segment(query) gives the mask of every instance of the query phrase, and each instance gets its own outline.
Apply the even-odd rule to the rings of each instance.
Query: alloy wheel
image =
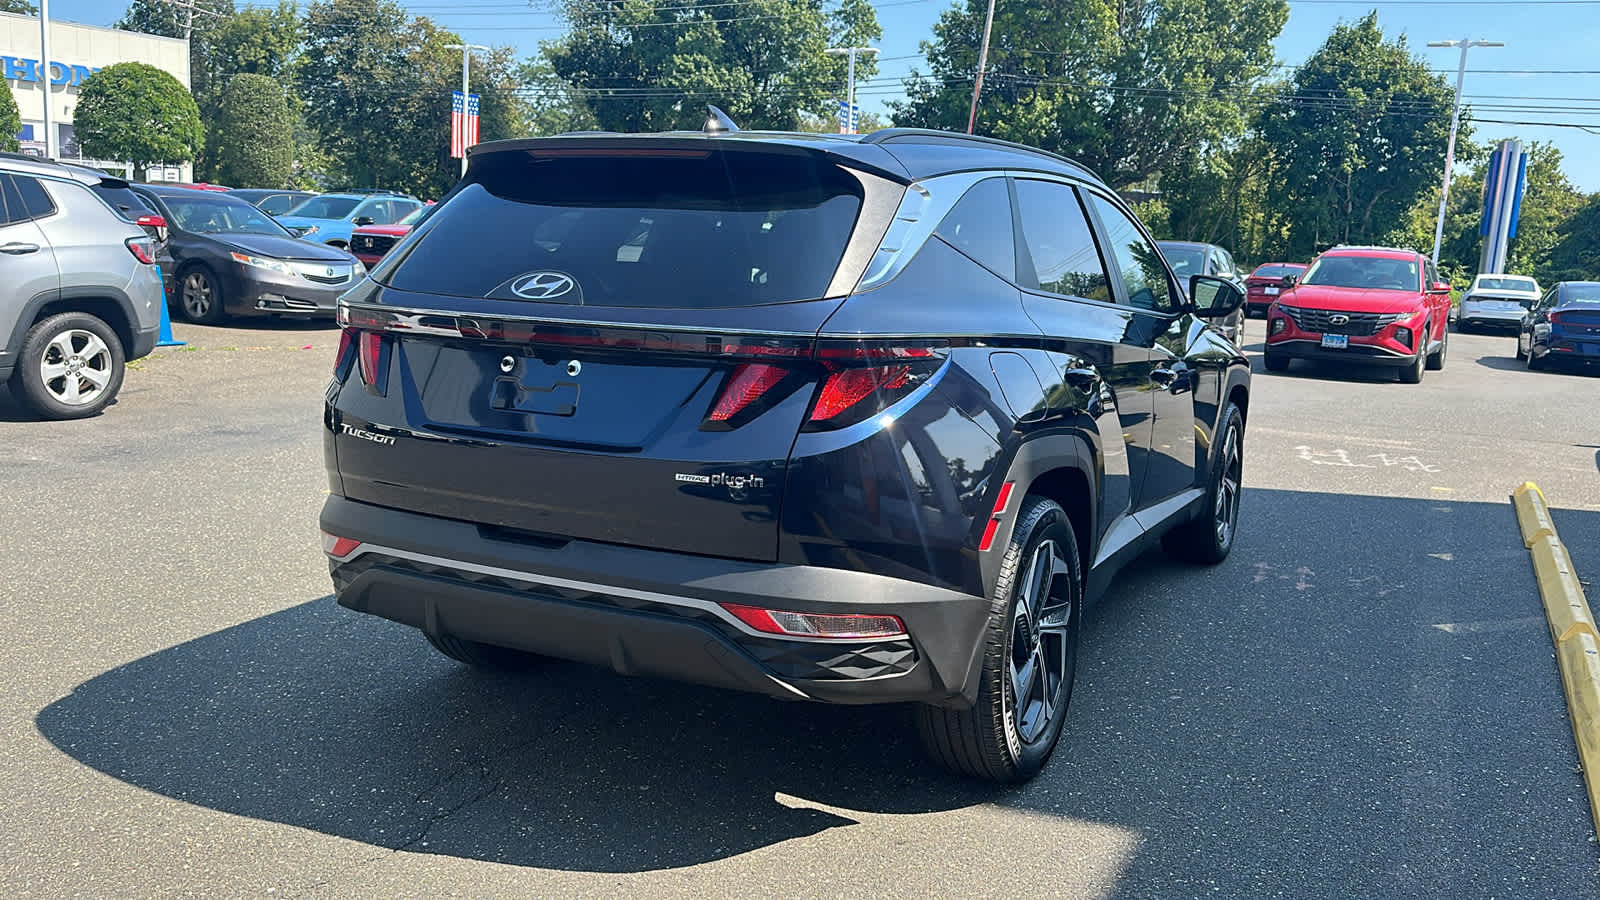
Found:
[[[1239,429],[1229,426],[1223,449],[1223,462],[1216,494],[1214,514],[1214,524],[1218,546],[1225,548],[1230,546],[1237,523],[1242,475],[1242,456],[1239,445]]]
[[[84,406],[95,402],[105,390],[112,377],[112,352],[99,336],[83,329],[70,329],[55,336],[48,344],[40,362],[40,371],[45,388],[57,401],[70,406]]]
[[[182,302],[185,310],[191,318],[202,319],[210,314],[214,300],[214,293],[211,283],[204,273],[197,271],[188,274],[184,279],[182,291]]]
[[[1068,631],[1073,613],[1071,571],[1064,553],[1054,540],[1044,540],[1034,548],[1024,580],[1020,583],[1012,622],[1006,699],[1014,711],[1017,736],[1029,745],[1049,736],[1051,724],[1058,712],[1059,698],[1073,669],[1074,648]]]

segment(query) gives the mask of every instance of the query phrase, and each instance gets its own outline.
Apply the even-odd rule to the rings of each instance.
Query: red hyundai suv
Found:
[[[1260,264],[1245,280],[1247,292],[1245,311],[1247,317],[1265,316],[1269,307],[1276,299],[1281,290],[1284,277],[1292,275],[1298,278],[1307,268],[1306,264],[1273,262]]]
[[[1285,277],[1283,291],[1269,309],[1264,359],[1267,371],[1284,372],[1293,358],[1341,361],[1398,368],[1401,382],[1420,383],[1424,369],[1443,369],[1448,342],[1449,285],[1442,282],[1431,260],[1416,251],[1388,248],[1339,246],[1319,254],[1301,278]]]

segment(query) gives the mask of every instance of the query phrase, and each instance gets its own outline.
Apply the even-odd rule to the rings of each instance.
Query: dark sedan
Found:
[[[136,188],[166,219],[170,233],[162,258],[169,299],[177,300],[177,310],[190,321],[213,324],[235,315],[264,315],[333,316],[337,297],[365,274],[365,267],[346,251],[297,239],[268,215],[246,201],[222,194],[151,185]]]
[[[230,189],[227,194],[245,200],[272,216],[282,215],[316,194],[307,191],[262,189]]]
[[[1524,315],[1518,338],[1517,357],[1526,361],[1528,369],[1537,369],[1552,361],[1600,363],[1600,282],[1567,281],[1553,285]]]
[[[1208,243],[1175,241],[1157,241],[1157,246],[1176,274],[1180,285],[1188,285],[1192,275],[1218,276],[1232,282],[1243,295],[1246,289],[1231,255],[1225,248]],[[1231,341],[1240,341],[1245,312],[1241,309],[1224,318],[1213,320],[1212,325]]]

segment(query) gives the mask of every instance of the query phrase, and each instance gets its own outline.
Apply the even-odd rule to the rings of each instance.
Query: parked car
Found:
[[[1541,292],[1535,279],[1529,277],[1499,274],[1481,274],[1475,277],[1470,287],[1463,293],[1456,316],[1459,329],[1465,331],[1483,327],[1496,327],[1509,330],[1520,328],[1526,313],[1540,298]]]
[[[309,199],[278,218],[279,222],[305,239],[342,248],[347,248],[354,227],[361,225],[382,225],[395,223],[423,205],[421,201],[405,195],[382,193],[325,193]]]
[[[1300,279],[1286,275],[1284,290],[1270,308],[1263,364],[1270,372],[1286,371],[1292,359],[1316,359],[1396,368],[1403,383],[1420,383],[1424,369],[1442,370],[1447,356],[1450,286],[1441,280],[1431,260],[1416,251],[1392,248],[1338,246],[1319,255]]]
[[[1517,357],[1526,361],[1529,370],[1541,368],[1548,362],[1561,360],[1600,364],[1600,282],[1567,281],[1558,283],[1548,290],[1525,314],[1518,336]]]
[[[206,183],[160,182],[151,182],[148,186],[162,186],[186,188],[186,189],[219,192],[231,192],[233,188],[221,185]]]
[[[349,249],[360,260],[369,267],[376,264],[402,237],[409,233],[412,227],[426,212],[429,207],[423,206],[413,211],[393,225],[365,225],[354,228]]]
[[[1291,263],[1265,263],[1258,266],[1245,280],[1247,295],[1245,310],[1247,317],[1259,316],[1265,317],[1270,306],[1277,298],[1283,288],[1283,279],[1287,276],[1299,277],[1307,269],[1307,264]]]
[[[170,232],[163,269],[167,276],[168,294],[183,317],[195,322],[217,324],[232,316],[267,315],[333,316],[336,297],[366,273],[362,264],[345,251],[299,240],[256,206],[231,196],[163,186],[142,186],[135,189],[166,218]]]
[[[326,401],[324,442],[333,491],[319,519],[339,604],[420,628],[440,652],[472,665],[520,665],[540,654],[779,697],[837,703],[913,703],[923,742],[944,766],[978,778],[1017,782],[1038,773],[1056,744],[1072,689],[1084,599],[1157,540],[1182,558],[1218,563],[1234,543],[1250,375],[1240,350],[1202,322],[1231,316],[1244,299],[1229,280],[1195,274],[1186,295],[1146,232],[1114,191],[1077,163],[1017,144],[939,132],[889,128],[859,139],[711,129],[704,135],[576,135],[478,144],[461,186],[418,225],[403,259],[387,261],[339,302],[346,335]]]
[[[317,195],[309,191],[261,189],[232,189],[227,193],[251,203],[270,215],[277,216],[286,214],[290,209]]]
[[[1245,290],[1244,283],[1237,273],[1237,268],[1230,253],[1222,247],[1210,243],[1170,241],[1158,241],[1157,245],[1178,278],[1180,285],[1187,285],[1189,275],[1202,274],[1220,277],[1232,282],[1242,294]],[[1212,324],[1230,340],[1237,342],[1241,335],[1245,311],[1241,308],[1236,315],[1220,320],[1214,320]]]
[[[73,419],[97,414],[115,399],[124,380],[125,362],[148,355],[156,344],[160,320],[161,284],[155,265],[155,242],[137,223],[95,193],[101,176],[22,154],[0,153],[0,338],[0,379],[8,380],[17,396],[42,418]]]
[[[138,225],[156,241],[159,255],[159,246],[168,239],[165,222],[161,215],[134,192],[132,183],[90,167],[69,163],[59,163],[66,169],[80,176],[90,189],[120,215]]]

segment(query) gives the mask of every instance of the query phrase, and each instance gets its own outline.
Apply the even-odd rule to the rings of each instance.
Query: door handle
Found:
[[[0,245],[0,253],[4,253],[12,255],[21,255],[36,252],[40,249],[39,245],[26,243],[12,242],[4,245]]]
[[[1151,370],[1149,377],[1152,383],[1162,387],[1169,387],[1176,381],[1178,373],[1173,369],[1163,366],[1159,366]]]

